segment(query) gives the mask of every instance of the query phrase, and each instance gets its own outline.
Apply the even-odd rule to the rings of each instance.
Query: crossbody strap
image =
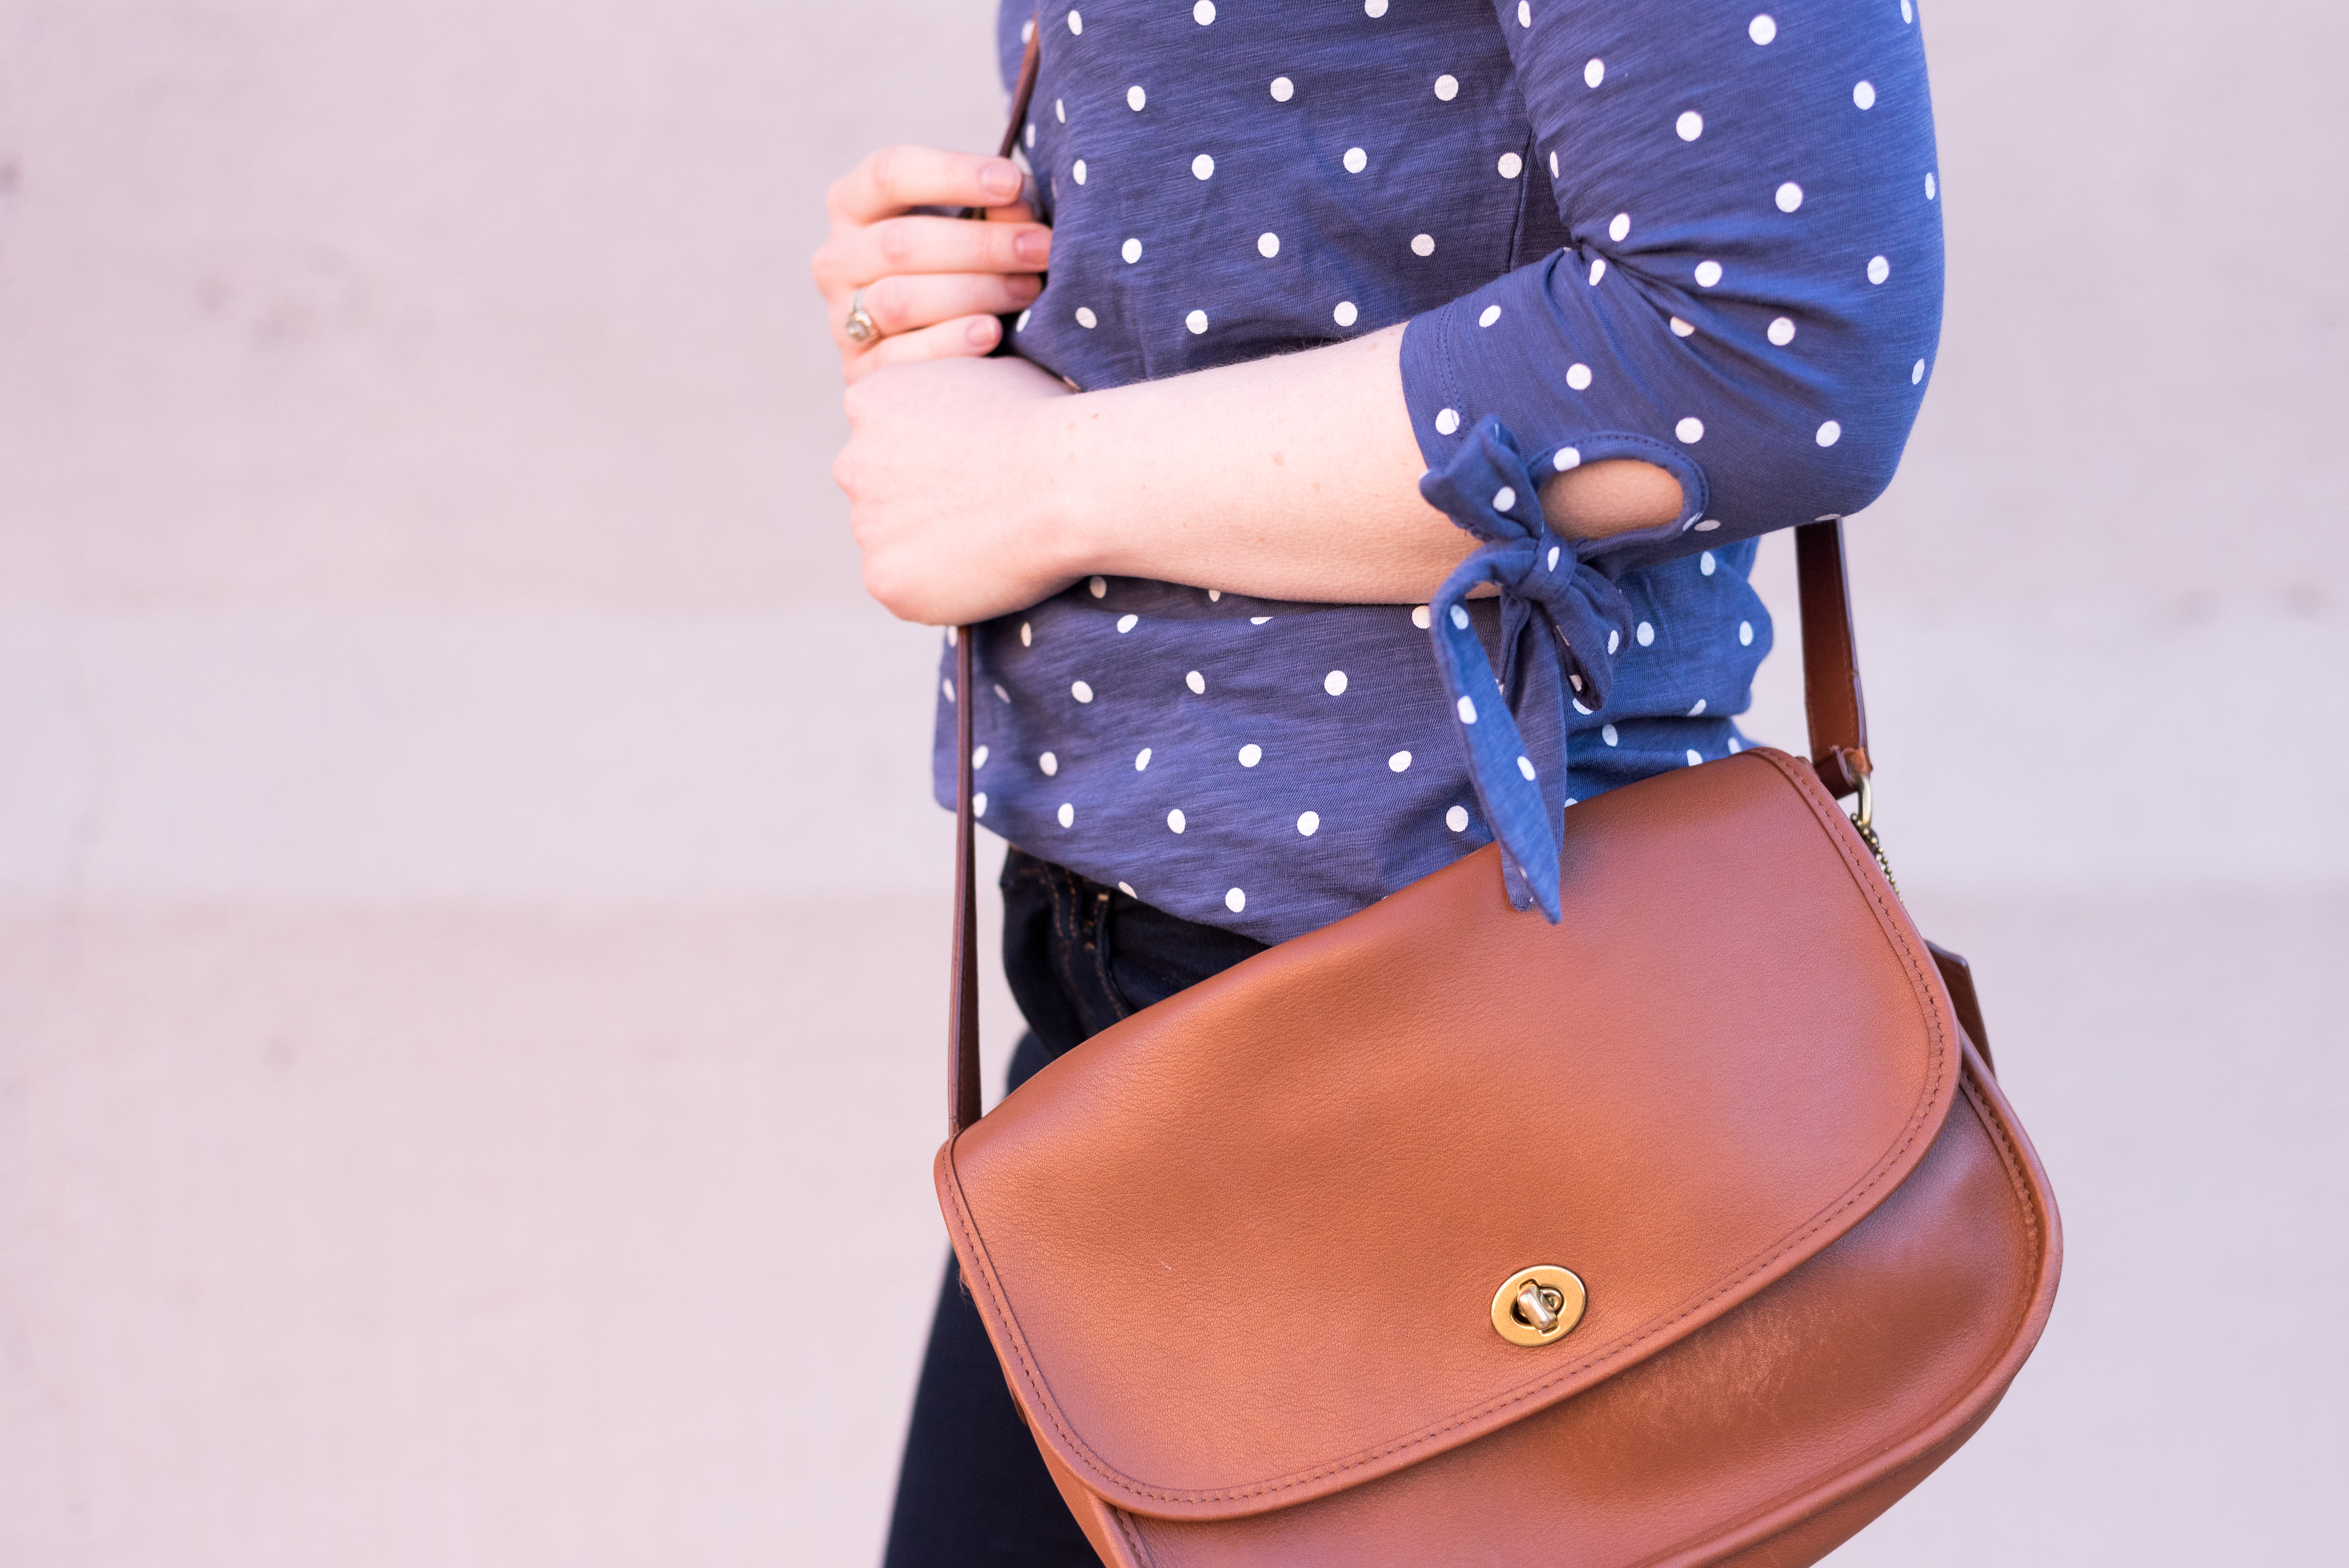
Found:
[[[1858,791],[1871,770],[1839,519],[1829,518],[1795,528],[1806,714],[1813,767],[1829,792],[1839,798]],[[981,1116],[973,758],[973,635],[968,625],[954,629],[957,781],[956,868],[950,965],[948,1073],[949,1139]],[[1036,83],[1041,29],[1040,12],[1029,35],[999,156],[1009,157],[1017,147]]]

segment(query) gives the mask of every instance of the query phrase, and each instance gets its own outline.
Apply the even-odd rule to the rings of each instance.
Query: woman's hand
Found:
[[[847,493],[867,592],[899,618],[934,625],[973,623],[1030,605],[1059,591],[1092,567],[1075,558],[1041,457],[1053,448],[1052,409],[1070,397],[1064,383],[1025,360],[956,356],[897,366],[852,382],[844,400],[852,435],[833,467],[834,479]]]
[[[827,200],[832,232],[811,264],[814,282],[824,296],[845,379],[852,383],[885,366],[987,356],[1001,338],[999,315],[1026,308],[1040,294],[1051,234],[1022,201],[1022,175],[1009,160],[903,145],[874,153],[832,187]],[[843,325],[857,290],[881,336],[864,344],[852,338]],[[923,207],[985,209],[985,223],[915,211]]]

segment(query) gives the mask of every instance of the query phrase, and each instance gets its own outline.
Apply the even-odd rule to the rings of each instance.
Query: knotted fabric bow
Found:
[[[1422,477],[1421,494],[1484,543],[1454,572],[1431,603],[1430,637],[1469,758],[1471,779],[1486,821],[1503,850],[1505,880],[1515,908],[1537,903],[1553,924],[1562,918],[1558,886],[1559,832],[1512,707],[1528,689],[1557,693],[1568,686],[1584,709],[1603,707],[1614,660],[1631,624],[1631,606],[1618,586],[1548,528],[1541,510],[1537,480],[1507,429],[1489,416],[1478,423],[1447,467]],[[1463,603],[1471,589],[1488,582],[1499,585],[1504,669],[1498,682]],[[1563,716],[1557,767],[1564,768]]]

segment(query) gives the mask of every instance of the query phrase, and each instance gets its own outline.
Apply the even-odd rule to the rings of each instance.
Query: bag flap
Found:
[[[1844,1233],[1905,1179],[1940,1129],[1957,1081],[1953,1022],[1928,950],[1847,820],[1800,762],[1756,750],[1613,790],[1565,813],[1563,924],[1509,910],[1491,846],[1351,917],[1273,949],[1121,1023],[1059,1059],[939,1152],[936,1179],[965,1277],[1037,1436],[1074,1475],[1120,1508],[1164,1517],[1233,1517],[1307,1501],[1446,1450],[1635,1365],[1761,1289]],[[1506,1342],[1492,1320],[1495,1289],[1537,1264],[1568,1268],[1588,1286],[1588,1312],[1571,1334],[1537,1348]]]

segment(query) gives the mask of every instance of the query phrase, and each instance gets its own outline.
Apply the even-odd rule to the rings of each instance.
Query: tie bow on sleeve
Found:
[[[1541,509],[1537,480],[1507,429],[1489,416],[1478,424],[1446,467],[1421,479],[1422,494],[1482,543],[1449,577],[1430,604],[1430,635],[1485,819],[1501,845],[1512,903],[1521,909],[1537,903],[1553,923],[1560,919],[1557,822],[1511,707],[1527,691],[1570,690],[1586,709],[1603,707],[1616,659],[1631,627],[1631,606],[1615,583],[1548,527]],[[1497,677],[1462,603],[1473,588],[1486,582],[1501,589],[1503,673]],[[1561,738],[1556,756],[1543,759],[1557,774],[1550,790],[1563,799],[1563,723],[1545,727]],[[1537,661],[1549,679],[1528,680]]]

